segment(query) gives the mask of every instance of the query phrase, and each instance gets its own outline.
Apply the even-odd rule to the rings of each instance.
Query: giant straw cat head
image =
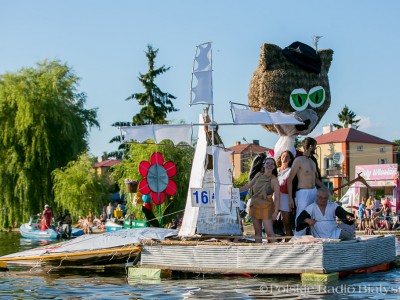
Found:
[[[257,111],[263,108],[270,112],[280,111],[287,114],[295,113],[296,120],[303,121],[304,125],[262,125],[269,131],[288,136],[296,134],[303,135],[309,134],[317,125],[329,107],[331,102],[331,97],[328,77],[328,73],[334,52],[330,49],[316,51],[309,46],[299,42],[295,42],[284,49],[272,44],[263,44],[261,48],[261,52],[258,66],[251,79],[248,100],[252,110]]]

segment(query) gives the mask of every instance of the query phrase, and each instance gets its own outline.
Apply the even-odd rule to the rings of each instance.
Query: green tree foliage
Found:
[[[394,140],[393,143],[395,143],[397,145],[396,148],[396,159],[398,166],[399,171],[400,169],[400,139],[396,140]]]
[[[71,160],[76,159],[79,154],[87,149],[87,143],[88,129],[94,126],[98,126],[96,109],[84,109],[86,95],[77,89],[79,79],[68,66],[57,61],[45,61],[37,64],[35,68],[24,68],[16,73],[7,73],[0,76],[0,162],[0,207],[2,211],[0,218],[0,228],[4,228],[26,221],[31,213],[36,213],[42,210],[45,203],[52,204],[53,200],[51,172],[57,168],[63,167]]]
[[[169,222],[175,215],[174,213],[184,209],[186,202],[187,193],[194,150],[192,147],[182,144],[175,146],[169,141],[164,141],[161,145],[149,144],[139,144],[135,143],[129,144],[129,149],[121,164],[116,165],[112,167],[113,171],[112,176],[119,185],[122,193],[125,193],[125,179],[131,179],[139,182],[142,178],[138,170],[139,163],[144,160],[149,161],[151,154],[155,152],[159,152],[163,154],[165,161],[170,161],[174,162],[177,168],[177,173],[172,179],[177,183],[177,192],[173,197],[173,201],[166,197],[166,201],[162,204],[162,215],[170,215],[163,219],[163,224]],[[130,213],[134,212],[139,219],[143,219],[142,208],[141,204],[132,206],[132,202],[134,195],[130,194],[125,194],[128,209]],[[152,210],[156,216],[159,217],[157,206]]]
[[[249,180],[248,179],[249,173],[247,172],[243,172],[245,173],[241,173],[240,176],[235,179],[234,180],[233,185],[235,188],[239,188],[243,186],[248,183]]]
[[[170,69],[170,67],[161,66],[160,68],[155,68],[155,59],[159,50],[154,48],[148,44],[146,54],[148,61],[149,71],[145,74],[140,73],[138,78],[145,90],[143,93],[135,93],[128,97],[126,100],[136,99],[141,107],[143,106],[138,114],[135,115],[132,120],[134,124],[140,125],[155,124],[164,124],[168,123],[166,119],[168,113],[178,111],[174,106],[172,100],[176,99],[176,97],[168,93],[162,92],[160,88],[155,83],[156,77],[164,73]]]
[[[107,175],[99,175],[92,169],[95,162],[95,157],[90,157],[87,153],[83,153],[76,161],[72,161],[67,164],[67,167],[55,169],[52,173],[53,177],[53,186],[55,201],[59,208],[69,210],[73,216],[77,217],[79,215],[84,216],[91,212],[98,215],[102,212],[102,207],[108,203],[109,190],[111,186],[111,183]]]
[[[174,106],[172,101],[177,98],[169,93],[162,92],[160,88],[155,83],[156,77],[164,73],[171,68],[164,65],[159,68],[155,68],[155,59],[159,50],[154,48],[150,45],[147,45],[147,50],[145,53],[148,60],[148,64],[149,68],[146,74],[139,73],[138,79],[143,86],[145,92],[141,93],[134,93],[125,100],[137,100],[139,105],[143,106],[138,114],[134,115],[132,119],[133,122],[116,122],[111,125],[115,127],[156,124],[165,124],[169,123],[166,119],[168,113],[178,111]],[[118,148],[118,150],[108,153],[107,156],[122,159],[127,149],[126,143],[121,140],[121,135],[111,138],[110,143],[117,142],[121,143]]]
[[[338,118],[341,123],[342,124],[332,124],[337,128],[347,128],[351,125],[357,126],[355,127],[358,128],[358,125],[357,125],[360,120],[361,119],[354,119],[356,118],[356,114],[347,107],[347,105],[346,104],[340,113],[339,111]]]

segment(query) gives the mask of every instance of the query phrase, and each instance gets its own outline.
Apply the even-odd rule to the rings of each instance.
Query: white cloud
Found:
[[[370,117],[362,116],[357,116],[356,119],[360,119],[360,122],[358,122],[359,127],[357,128],[361,131],[374,130],[381,128],[382,128],[382,124],[378,122],[376,123],[373,122]]]

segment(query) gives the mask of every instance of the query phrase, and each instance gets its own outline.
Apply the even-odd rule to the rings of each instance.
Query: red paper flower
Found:
[[[165,194],[169,195],[173,195],[176,193],[177,187],[176,183],[172,180],[170,178],[176,175],[176,167],[174,163],[170,161],[164,162],[164,158],[162,154],[158,152],[151,154],[150,161],[144,161],[140,162],[139,166],[139,170],[140,174],[144,177],[139,183],[139,189],[142,194],[151,194],[152,201],[157,205],[162,204],[165,200]]]

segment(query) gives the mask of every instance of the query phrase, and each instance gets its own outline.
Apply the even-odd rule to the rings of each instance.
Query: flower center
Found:
[[[168,184],[168,180],[169,180],[167,173],[165,169],[162,165],[156,164],[152,165],[151,165],[148,172],[147,179],[150,189],[154,192],[161,192],[165,190]]]

